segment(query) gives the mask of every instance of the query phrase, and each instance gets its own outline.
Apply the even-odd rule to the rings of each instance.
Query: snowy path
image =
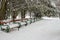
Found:
[[[18,30],[15,30],[9,33],[7,33],[0,31],[0,40],[60,40],[60,20],[56,19],[58,20],[54,19],[44,19],[46,20],[41,20],[31,24],[32,25],[28,25],[27,27],[25,27],[20,28],[19,32]]]

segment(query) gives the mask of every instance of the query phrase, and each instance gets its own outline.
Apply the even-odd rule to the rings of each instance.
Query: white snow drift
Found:
[[[1,31],[0,32],[0,40],[60,40],[60,19],[56,18],[52,19],[47,19],[49,20],[45,19],[41,20],[31,24],[25,27],[25,26],[20,28],[19,32],[18,30],[16,30],[12,31],[8,33]],[[57,19],[57,20],[56,21],[56,19]]]

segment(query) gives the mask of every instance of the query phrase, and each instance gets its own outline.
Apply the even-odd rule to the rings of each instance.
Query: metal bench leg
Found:
[[[10,27],[8,26],[5,30],[7,33],[10,32]]]
[[[9,29],[4,30],[8,33],[9,31],[10,33],[10,29]]]
[[[22,26],[20,25],[19,25],[18,30],[19,32],[19,28]]]
[[[19,27],[18,30],[19,32]]]

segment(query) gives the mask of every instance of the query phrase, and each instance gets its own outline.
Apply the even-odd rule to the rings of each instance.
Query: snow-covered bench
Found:
[[[35,22],[35,19],[33,18],[29,18],[31,19],[27,19],[29,20],[26,22],[30,24]]]
[[[15,21],[20,24],[21,24],[22,27],[23,25],[26,26],[27,24],[27,22],[25,21],[23,22],[19,21]]]
[[[10,24],[1,26],[1,30],[6,30],[4,31],[8,32],[12,29],[14,28],[18,28],[18,31],[21,26],[17,23],[18,24]]]

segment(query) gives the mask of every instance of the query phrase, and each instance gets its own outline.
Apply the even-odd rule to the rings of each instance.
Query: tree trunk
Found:
[[[31,10],[30,12],[30,19],[31,17]]]
[[[25,18],[26,11],[25,10],[21,10],[21,19]]]
[[[13,11],[12,17],[14,23],[15,21],[15,20],[18,14],[17,11]]]
[[[1,4],[0,15],[0,20],[2,20],[6,18],[6,1],[4,0],[2,0]]]

